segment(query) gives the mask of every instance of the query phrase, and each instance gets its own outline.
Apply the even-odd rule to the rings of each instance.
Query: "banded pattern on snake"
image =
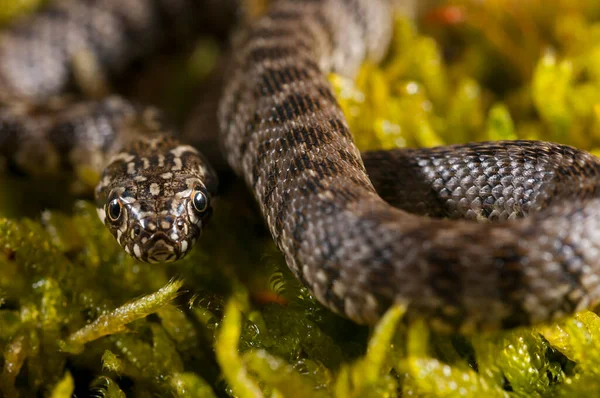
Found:
[[[475,329],[512,327],[553,319],[597,303],[600,295],[600,209],[599,186],[600,161],[588,153],[556,144],[533,141],[480,143],[441,148],[376,152],[362,159],[325,77],[329,71],[352,75],[365,58],[380,59],[391,36],[392,0],[281,0],[233,42],[233,57],[219,110],[221,141],[229,164],[242,176],[256,197],[269,229],[292,271],[326,306],[360,323],[374,323],[392,302],[405,304],[408,318],[422,317],[439,329],[469,331]],[[195,149],[178,143],[172,130],[166,129],[154,110],[137,107],[115,97],[58,111],[19,105],[5,106],[0,117],[0,153],[9,156],[13,167],[34,173],[42,160],[47,169],[84,166],[105,170],[96,192],[101,218],[129,254],[143,261],[172,261],[187,254],[210,213],[209,199],[214,193],[217,178]],[[177,19],[200,3],[184,0],[142,0],[112,1],[64,1],[7,31],[0,40],[0,82],[5,104],[13,104],[15,98],[40,103],[68,88],[74,79],[70,62],[76,48],[91,52],[109,73],[117,72],[130,61],[157,48],[161,31],[181,26]],[[494,223],[472,222],[486,219],[499,221]],[[191,11],[182,21],[193,21]],[[121,32],[121,36],[98,34]]]

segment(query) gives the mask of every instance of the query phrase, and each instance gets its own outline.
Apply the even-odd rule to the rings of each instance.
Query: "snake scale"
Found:
[[[595,304],[600,299],[600,161],[588,153],[558,144],[529,141],[475,143],[448,147],[372,152],[361,157],[325,75],[331,71],[352,76],[365,59],[379,60],[384,54],[392,33],[392,0],[276,0],[267,13],[233,38],[231,60],[218,112],[221,145],[230,166],[244,179],[257,200],[272,235],[293,273],[327,307],[359,323],[374,323],[392,303],[406,305],[408,319],[420,317],[438,329],[467,331],[516,327],[555,319]],[[74,86],[73,58],[80,53],[91,55],[108,75],[118,74],[128,64],[158,49],[167,39],[192,35],[207,3],[188,0],[66,0],[47,7],[6,29],[0,38],[0,83],[3,106],[0,112],[0,149],[9,167],[34,174],[86,167],[103,172],[96,193],[99,216],[126,251],[141,261],[158,262],[177,260],[189,252],[209,217],[217,182],[214,172],[195,148],[178,142],[176,130],[166,124],[158,111],[114,97],[65,105],[51,98]]]

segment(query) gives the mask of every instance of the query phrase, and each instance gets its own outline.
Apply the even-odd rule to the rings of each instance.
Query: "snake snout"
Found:
[[[145,246],[145,251],[147,255],[148,262],[153,263],[163,263],[175,261],[180,257],[177,248],[177,244],[170,239],[165,233],[158,232],[149,239]]]

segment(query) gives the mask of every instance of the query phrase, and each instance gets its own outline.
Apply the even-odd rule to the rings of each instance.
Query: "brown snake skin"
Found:
[[[292,271],[327,307],[360,323],[374,323],[393,302],[406,305],[408,318],[422,317],[442,331],[508,328],[554,319],[597,303],[600,295],[600,204],[598,194],[600,161],[588,153],[557,144],[529,141],[481,143],[439,148],[369,153],[363,157],[369,176],[325,75],[331,71],[352,76],[365,58],[376,60],[383,56],[391,35],[393,0],[280,0],[260,19],[236,37],[219,113],[222,147],[229,164],[242,176],[256,197],[269,229]],[[108,75],[116,75],[130,63],[154,51],[174,38],[192,36],[204,2],[189,0],[66,0],[14,25],[0,36],[0,92],[5,105],[0,111],[0,152],[12,167],[31,174],[87,167],[104,173],[96,190],[99,215],[125,250],[144,262],[174,261],[184,256],[198,237],[211,211],[208,201],[215,191],[216,176],[195,149],[177,142],[177,132],[165,126],[156,111],[114,97],[68,106],[47,99],[74,86],[73,58],[82,52],[91,56]],[[44,105],[15,105],[15,99]]]

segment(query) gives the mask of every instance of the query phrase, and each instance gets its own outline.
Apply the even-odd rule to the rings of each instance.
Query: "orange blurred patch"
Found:
[[[444,6],[438,7],[432,9],[425,14],[424,19],[425,23],[444,25],[456,25],[462,23],[466,21],[466,14],[465,10],[460,7],[456,6]]]
[[[278,295],[271,291],[265,290],[264,291],[252,292],[251,295],[251,300],[258,304],[263,305],[271,303],[275,303],[279,304],[283,306],[288,304],[288,300]]]

